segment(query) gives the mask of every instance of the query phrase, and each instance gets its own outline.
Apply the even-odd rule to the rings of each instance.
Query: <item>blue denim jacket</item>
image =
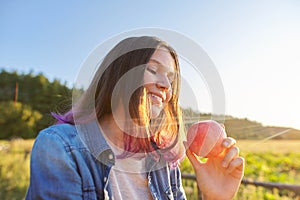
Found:
[[[35,142],[32,150],[30,168],[30,184],[26,196],[26,200],[47,199],[70,199],[74,200],[81,199],[112,199],[110,184],[108,180],[109,172],[115,161],[115,157],[109,146],[106,142],[96,122],[95,121],[88,124],[80,125],[61,124],[52,126],[40,132]],[[148,178],[149,188],[153,198],[158,200],[171,199],[186,199],[181,180],[181,176],[179,168],[169,168],[168,164],[162,159],[158,161],[147,155],[146,162],[146,168],[149,169]]]

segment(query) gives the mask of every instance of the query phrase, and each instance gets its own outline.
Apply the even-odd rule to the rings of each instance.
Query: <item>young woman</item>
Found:
[[[144,36],[127,38],[116,45],[106,56],[99,66],[89,87],[69,111],[62,115],[54,114],[57,124],[40,132],[32,149],[30,185],[25,199],[186,199],[181,180],[180,170],[178,164],[186,154],[194,167],[198,185],[205,199],[231,199],[235,195],[243,175],[244,161],[239,155],[234,139],[226,138],[223,143],[226,154],[209,160],[205,163],[200,162],[195,155],[184,147],[183,139],[185,135],[178,100],[180,85],[180,69],[176,52],[166,43],[155,37]]]

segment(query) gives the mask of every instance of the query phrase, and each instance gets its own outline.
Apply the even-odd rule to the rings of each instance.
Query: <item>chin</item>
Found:
[[[152,105],[151,112],[151,119],[154,119],[158,117],[163,109],[162,107],[154,105]]]

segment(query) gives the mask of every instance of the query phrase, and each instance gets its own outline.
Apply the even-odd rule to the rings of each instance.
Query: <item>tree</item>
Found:
[[[20,103],[20,102],[7,101],[5,102],[0,102],[0,139],[8,139],[14,137],[30,138],[34,137],[37,133],[36,132],[36,127],[37,121],[41,119],[43,117],[42,116],[39,112],[32,109],[31,106]]]
[[[0,101],[12,101],[15,99],[16,83],[18,83],[18,102],[30,106],[32,110],[38,111],[42,116],[41,120],[36,121],[36,128],[35,132],[41,130],[54,123],[54,120],[50,113],[58,110],[62,112],[66,110],[70,107],[71,103],[72,90],[65,85],[61,84],[59,80],[55,80],[51,82],[41,73],[36,75],[32,72],[25,74],[19,74],[15,71],[11,72],[8,72],[3,69],[0,72]]]

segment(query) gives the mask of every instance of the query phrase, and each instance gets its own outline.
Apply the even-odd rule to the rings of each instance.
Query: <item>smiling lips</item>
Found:
[[[163,96],[152,93],[150,93],[151,97],[151,102],[156,105],[161,106],[162,106],[164,101],[165,101],[165,97],[164,99]]]

